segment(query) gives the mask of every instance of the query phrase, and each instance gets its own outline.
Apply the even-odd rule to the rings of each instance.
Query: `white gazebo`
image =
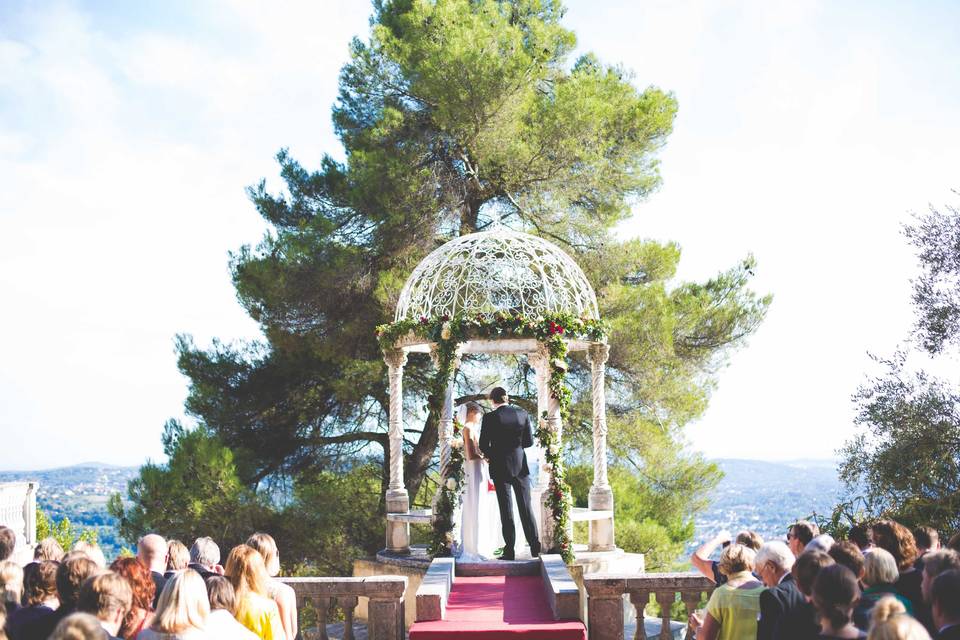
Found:
[[[489,316],[498,313],[518,313],[530,318],[560,314],[596,321],[600,319],[595,294],[580,267],[559,247],[539,237],[497,226],[490,230],[462,236],[441,245],[418,264],[404,285],[396,310],[396,322],[446,318]],[[431,511],[409,511],[409,497],[403,482],[403,372],[409,352],[431,353],[437,363],[437,344],[411,331],[383,348],[388,371],[390,394],[389,421],[390,479],[386,497],[387,514],[386,551],[401,554],[409,552],[409,524],[413,522],[430,523]],[[592,379],[594,474],[588,509],[572,509],[570,521],[590,520],[590,551],[614,551],[613,497],[607,476],[604,374],[609,348],[605,340],[575,338],[566,338],[568,351],[585,351],[591,365]],[[545,415],[547,426],[559,439],[562,429],[560,406],[548,387],[550,360],[542,342],[536,338],[507,335],[469,339],[461,343],[457,353],[524,354],[537,375],[537,417]],[[549,485],[549,471],[542,466],[532,496],[542,506],[536,510],[543,549],[549,549],[553,538],[552,519],[544,505],[544,491]],[[449,458],[454,416],[452,375],[459,363],[459,357],[454,364],[440,421],[440,447],[441,469]]]

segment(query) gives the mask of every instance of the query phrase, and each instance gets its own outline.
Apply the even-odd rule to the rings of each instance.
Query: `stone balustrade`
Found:
[[[32,559],[33,548],[36,544],[36,501],[39,484],[35,482],[8,482],[0,484],[0,525],[12,528],[17,537],[17,547],[14,552],[13,560],[23,565]]]
[[[331,610],[341,609],[345,618],[343,640],[353,640],[353,626],[354,612],[361,597],[368,599],[367,637],[371,640],[402,640],[405,636],[404,611],[404,595],[408,584],[405,576],[371,576],[367,577],[303,577],[281,578],[282,582],[292,587],[296,594],[298,606],[302,611],[309,602],[315,612],[320,640],[328,640],[326,626]]]
[[[626,593],[636,609],[638,619],[636,640],[644,640],[643,629],[644,610],[653,594],[660,607],[662,616],[660,640],[670,640],[672,636],[670,628],[670,609],[679,594],[688,611],[694,611],[700,603],[702,595],[711,593],[715,586],[713,582],[696,573],[662,573],[658,574],[597,574],[583,577],[588,599],[589,640],[624,640],[624,609],[623,598]]]

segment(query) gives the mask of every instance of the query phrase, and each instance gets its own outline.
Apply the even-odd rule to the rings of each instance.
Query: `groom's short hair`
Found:
[[[505,403],[508,397],[507,391],[502,387],[495,387],[490,393],[490,399],[494,402],[498,404]]]

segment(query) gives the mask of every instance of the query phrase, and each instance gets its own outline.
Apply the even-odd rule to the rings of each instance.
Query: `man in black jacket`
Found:
[[[532,428],[529,417],[523,410],[509,405],[506,390],[499,386],[489,393],[495,409],[483,416],[479,444],[480,449],[489,462],[490,475],[495,485],[505,545],[502,560],[514,560],[515,530],[511,491],[516,494],[521,524],[533,557],[538,557],[540,549],[537,528],[531,505],[528,465],[524,449],[533,445]]]
[[[960,571],[950,570],[940,574],[934,579],[931,590],[932,610],[932,617],[937,630],[936,639],[941,640],[960,640]]]
[[[759,599],[760,611],[757,634],[757,640],[774,640],[779,625],[786,615],[805,604],[804,595],[798,590],[791,571],[796,558],[784,542],[772,541],[763,545],[757,554],[755,562],[755,572],[768,588],[762,592]]]

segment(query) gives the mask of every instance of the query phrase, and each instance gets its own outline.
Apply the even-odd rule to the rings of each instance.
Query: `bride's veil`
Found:
[[[460,425],[464,425],[466,423],[467,411],[467,404],[463,404],[458,407],[457,411],[456,418]]]

